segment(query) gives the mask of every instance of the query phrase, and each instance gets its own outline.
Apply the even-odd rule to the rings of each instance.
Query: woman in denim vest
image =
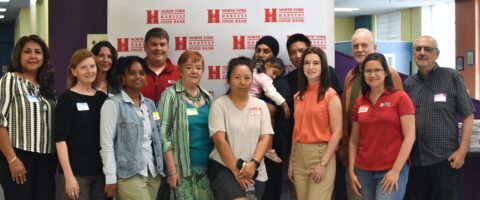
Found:
[[[146,83],[145,79],[147,67],[143,59],[137,56],[129,56],[120,58],[117,62],[117,72],[120,78],[123,88],[120,93],[107,100],[102,107],[101,112],[100,132],[101,136],[101,149],[100,153],[103,161],[103,169],[106,179],[106,188],[107,196],[112,197],[118,194],[121,200],[132,199],[138,199],[151,200],[156,199],[157,193],[160,186],[160,178],[163,174],[163,162],[161,136],[158,121],[160,116],[156,111],[153,101],[144,97],[140,92],[140,88],[144,87]]]

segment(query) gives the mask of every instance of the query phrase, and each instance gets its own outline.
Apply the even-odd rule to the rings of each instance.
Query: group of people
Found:
[[[334,69],[328,65],[326,53],[320,48],[311,46],[311,41],[301,33],[290,35],[286,45],[290,59],[295,69],[286,75],[283,61],[277,57],[279,50],[278,40],[266,35],[256,42],[253,58],[237,57],[228,61],[227,82],[229,88],[226,94],[215,99],[200,84],[205,68],[205,60],[199,52],[187,50],[181,54],[175,66],[168,58],[169,35],[163,28],[152,28],[146,33],[144,47],[147,57],[127,56],[118,58],[116,49],[107,41],[98,42],[91,50],[79,49],[72,54],[67,71],[67,90],[57,97],[54,88],[54,69],[49,62],[50,56],[48,48],[42,39],[34,35],[21,37],[15,47],[8,73],[0,79],[0,158],[0,183],[4,190],[6,199],[55,199],[55,173],[59,162],[61,199],[105,199],[114,197],[124,199],[279,199],[282,180],[282,161],[288,165],[288,176],[294,187],[293,193],[299,200],[318,199],[330,199],[339,188],[334,188],[338,158],[346,169],[348,199],[456,199],[458,187],[458,170],[463,166],[470,139],[474,109],[469,97],[461,74],[454,70],[438,66],[436,62],[440,52],[435,39],[429,36],[421,36],[413,45],[413,57],[419,71],[402,83],[396,70],[388,65],[384,55],[375,52],[376,47],[371,31],[361,28],[352,35],[352,50],[356,66],[348,72],[342,89]],[[460,143],[456,118],[457,113],[463,117]]]

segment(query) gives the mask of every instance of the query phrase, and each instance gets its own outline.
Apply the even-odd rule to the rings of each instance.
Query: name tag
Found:
[[[34,95],[28,95],[26,96],[29,102],[31,103],[35,103],[39,102],[38,98]]]
[[[434,96],[434,102],[446,102],[447,98],[447,95],[444,93],[440,93],[435,95]]]
[[[158,112],[154,112],[153,111],[152,116],[154,119],[155,120],[159,120],[160,118],[159,113]]]
[[[249,108],[251,109],[249,111],[250,115],[250,116],[261,115],[261,109],[258,107]]]
[[[89,109],[88,103],[84,102],[77,102],[76,104],[78,112],[79,111],[88,111]]]
[[[360,106],[359,111],[358,109],[358,113],[364,113],[368,112],[369,106]]]
[[[187,116],[198,115],[198,111],[197,108],[187,108],[186,112]]]

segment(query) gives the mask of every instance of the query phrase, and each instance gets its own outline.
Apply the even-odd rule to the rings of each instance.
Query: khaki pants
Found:
[[[136,200],[140,199],[145,200],[156,200],[160,185],[160,175],[153,178],[149,176],[150,177],[145,177],[138,174],[128,178],[118,178],[118,195],[120,200]]]
[[[333,191],[336,169],[336,162],[334,154],[328,162],[325,173],[320,183],[314,183],[311,176],[311,173],[316,165],[320,163],[320,158],[324,155],[327,145],[326,143],[316,144],[301,144],[297,143],[294,148],[293,167],[293,172],[295,188],[297,193],[297,198],[300,200],[331,200]]]

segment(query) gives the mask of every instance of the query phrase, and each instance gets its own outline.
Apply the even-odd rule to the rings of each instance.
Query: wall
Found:
[[[3,64],[4,65],[8,65],[10,60],[10,57],[12,50],[14,42],[14,24],[12,23],[3,23],[1,24],[0,25],[0,33],[2,33],[2,37],[0,37],[0,75],[1,73]]]
[[[352,17],[335,17],[335,42],[350,41],[353,34],[355,30],[355,19]]]
[[[48,6],[49,18],[48,22],[49,26],[48,32],[50,40],[51,62],[56,69],[56,88],[58,92],[63,92],[66,84],[66,70],[71,54],[76,50],[80,48],[86,48],[86,43],[87,34],[94,33],[99,34],[103,34],[107,33],[107,1],[87,0],[81,1],[50,1]]]
[[[476,57],[478,58],[478,54],[479,48],[476,49],[476,42],[475,38],[476,32],[476,24],[474,19],[476,19],[475,9],[477,0],[456,0],[455,10],[456,12],[456,19],[471,19],[469,20],[456,20],[456,56],[465,56],[464,63],[464,70],[460,72],[462,73],[468,90],[471,97],[478,97],[475,87],[476,75],[476,68],[478,72],[479,66],[476,58],[475,66],[470,67],[466,65],[466,54],[467,50],[475,50]]]

